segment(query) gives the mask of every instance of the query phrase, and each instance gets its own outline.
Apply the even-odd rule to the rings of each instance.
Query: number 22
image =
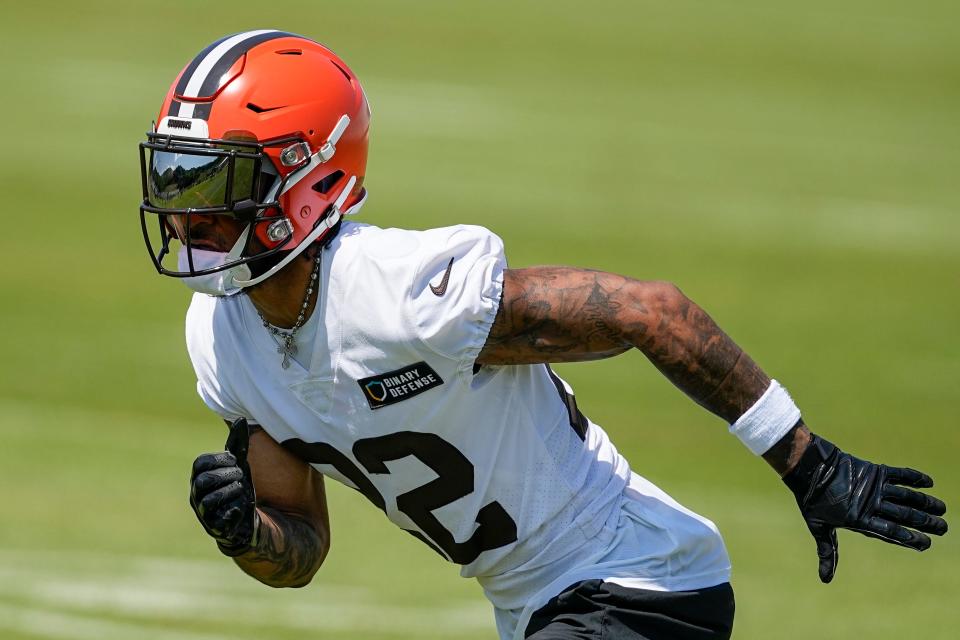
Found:
[[[484,551],[495,549],[517,541],[517,525],[499,502],[493,501],[482,507],[474,518],[478,526],[467,541],[458,543],[432,512],[474,492],[474,466],[457,448],[436,434],[407,431],[392,434],[359,440],[354,443],[352,453],[369,475],[390,474],[385,463],[413,456],[436,473],[438,477],[424,485],[396,497],[397,508],[411,519],[423,533],[407,530],[441,554],[461,565],[471,564]],[[386,511],[385,500],[367,476],[344,454],[327,443],[308,443],[298,439],[283,441],[283,446],[309,463],[329,464],[346,477],[379,509]]]

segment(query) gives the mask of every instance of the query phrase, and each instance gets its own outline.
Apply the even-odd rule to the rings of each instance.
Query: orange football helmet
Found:
[[[351,69],[328,48],[304,37],[276,30],[257,30],[227,36],[207,46],[182,70],[166,95],[156,124],[140,147],[143,200],[140,207],[141,227],[150,256],[159,273],[184,278],[231,270],[232,280],[239,288],[256,284],[275,272],[313,242],[327,242],[345,213],[356,211],[367,197],[363,185],[367,157],[370,110],[362,87]],[[206,216],[228,216],[244,224],[243,231],[231,250],[212,265],[209,260],[199,260],[198,253],[212,248],[190,242]],[[180,243],[177,268],[166,266],[174,242]]]

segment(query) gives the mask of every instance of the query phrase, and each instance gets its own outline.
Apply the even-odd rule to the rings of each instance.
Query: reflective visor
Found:
[[[238,258],[214,267],[201,266],[194,258],[193,250],[228,252],[235,244],[237,235],[248,225],[271,224],[285,217],[277,197],[283,190],[284,181],[303,167],[295,169],[281,179],[265,149],[272,147],[281,149],[304,142],[300,137],[278,138],[265,143],[257,142],[251,133],[238,131],[225,134],[228,139],[197,138],[148,132],[146,141],[139,143],[143,200],[139,206],[142,232],[149,253],[158,272],[177,277],[205,275],[266,258],[286,249],[294,236],[289,233],[272,248],[251,255],[251,246],[244,246]],[[164,260],[179,255],[175,243],[186,247],[186,270],[180,265],[168,268]]]
[[[254,198],[254,189],[259,166],[254,154],[245,153],[237,147],[227,146],[200,148],[193,152],[180,145],[173,151],[149,149],[149,167],[146,177],[147,200],[150,206],[162,209],[181,210],[212,210],[223,211],[230,208],[235,202]]]

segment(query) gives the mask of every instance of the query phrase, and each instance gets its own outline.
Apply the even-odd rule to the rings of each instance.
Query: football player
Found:
[[[500,638],[720,639],[730,637],[734,612],[728,555],[714,523],[686,509],[632,470],[601,429],[579,410],[572,390],[548,364],[606,358],[637,348],[686,395],[730,424],[731,431],[778,473],[794,496],[817,546],[820,579],[829,583],[838,564],[836,529],[844,528],[920,551],[947,530],[944,502],[914,489],[933,486],[927,474],[859,460],[809,430],[791,398],[696,305],[671,284],[567,267],[507,268],[501,239],[484,228],[462,225],[424,231],[391,230],[344,220],[363,206],[370,111],[360,82],[343,60],[315,41],[282,31],[261,30],[230,35],[211,44],[186,65],[167,93],[155,125],[141,144],[143,236],[157,271],[184,281],[195,293],[187,315],[187,344],[202,400],[231,426],[225,451],[200,455],[193,466],[189,501],[205,530],[246,573],[271,586],[299,587],[309,583],[329,551],[330,532],[323,478],[330,477],[362,493],[398,526],[479,581],[494,607]]]

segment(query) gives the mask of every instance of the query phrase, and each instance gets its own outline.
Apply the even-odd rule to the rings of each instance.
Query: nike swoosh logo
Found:
[[[429,285],[433,294],[439,297],[444,295],[446,292],[454,260],[454,258],[451,258],[447,266],[439,286]]]

